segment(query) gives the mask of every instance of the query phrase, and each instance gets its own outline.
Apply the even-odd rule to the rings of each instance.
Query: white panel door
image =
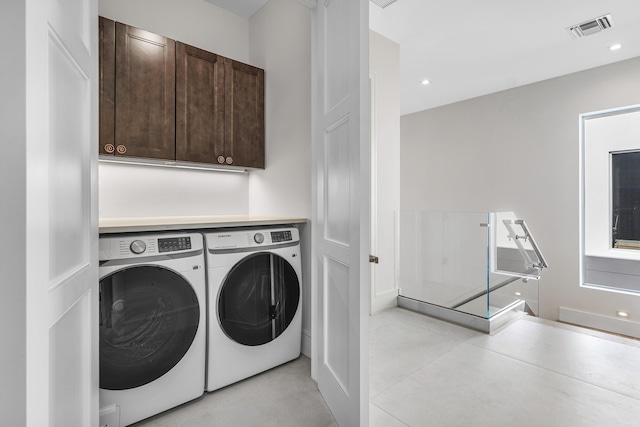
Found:
[[[320,391],[340,426],[368,426],[368,352],[369,274],[368,256],[369,246],[369,173],[368,0],[319,0],[315,13],[314,144],[314,243],[313,272],[315,293],[312,370]]]
[[[98,235],[97,224],[97,0],[31,0],[26,3],[27,117],[27,255],[27,426],[45,426],[84,427],[98,425],[98,390],[97,291],[98,287],[97,252]]]

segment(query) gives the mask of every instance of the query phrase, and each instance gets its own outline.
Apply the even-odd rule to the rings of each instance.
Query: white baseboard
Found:
[[[559,320],[568,323],[609,332],[632,337],[640,339],[640,322],[592,313],[582,311],[564,307],[559,307]]]
[[[311,358],[311,335],[310,331],[306,330],[302,330],[302,337],[301,350],[302,354],[303,354],[308,357]]]
[[[398,289],[391,289],[391,290],[378,294],[377,294],[372,302],[371,313],[373,315],[383,310],[394,307],[397,307],[397,303]]]

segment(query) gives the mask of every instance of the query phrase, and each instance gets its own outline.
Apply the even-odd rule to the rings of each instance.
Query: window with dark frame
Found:
[[[640,250],[640,149],[639,151],[611,152],[611,192],[612,226],[612,248]]]

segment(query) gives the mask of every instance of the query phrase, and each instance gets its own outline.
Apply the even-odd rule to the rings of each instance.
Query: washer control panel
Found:
[[[153,254],[157,253],[157,241],[153,238],[147,238],[139,235],[138,237],[129,239],[121,238],[111,242],[111,247],[108,249],[112,251],[111,259],[119,258],[123,258],[145,254],[146,253]],[[101,243],[101,254],[102,252],[102,241]]]
[[[203,249],[203,244],[202,235],[198,233],[180,234],[176,233],[168,234],[148,235],[140,234],[128,236],[129,235],[122,235],[114,237],[106,236],[99,239],[99,257],[100,261],[131,258],[145,256],[145,257],[197,251]]]
[[[146,244],[144,241],[140,240],[134,240],[129,246],[130,249],[132,253],[139,254],[145,252],[146,248]]]
[[[191,249],[191,237],[183,236],[184,237],[160,238],[158,240],[158,248],[160,253],[167,252],[171,252]]]

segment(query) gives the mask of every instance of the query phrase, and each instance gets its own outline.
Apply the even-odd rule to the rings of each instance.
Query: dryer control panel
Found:
[[[273,243],[288,242],[293,240],[292,235],[290,230],[286,230],[282,231],[278,231],[270,232],[271,236],[271,240]]]
[[[220,250],[243,249],[256,248],[281,245],[291,245],[299,242],[299,233],[297,228],[276,228],[272,229],[246,230],[228,230],[210,233],[206,235],[208,250]]]

